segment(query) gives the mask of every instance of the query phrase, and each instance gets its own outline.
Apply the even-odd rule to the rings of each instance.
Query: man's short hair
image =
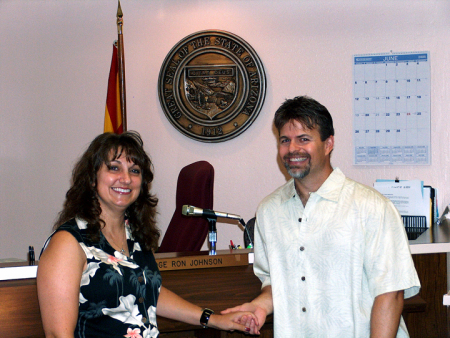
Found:
[[[329,137],[334,134],[333,120],[327,108],[312,98],[305,96],[298,96],[292,99],[286,99],[285,101],[278,109],[275,113],[274,124],[279,133],[285,124],[293,120],[298,121],[304,128],[313,129],[317,128],[319,132],[322,141],[325,141]]]

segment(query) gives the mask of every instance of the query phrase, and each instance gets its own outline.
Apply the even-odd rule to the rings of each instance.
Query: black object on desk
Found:
[[[426,217],[427,216],[405,216],[401,215],[405,228],[407,234],[408,240],[414,240],[418,238],[421,234],[427,230]]]
[[[33,246],[29,246],[28,259],[29,257],[29,265],[35,265],[35,255],[34,248]]]
[[[256,217],[252,217],[247,223],[248,224],[242,224],[242,221],[241,223],[244,227],[244,244],[245,248],[252,248],[255,246],[253,245],[254,239],[254,228]]]

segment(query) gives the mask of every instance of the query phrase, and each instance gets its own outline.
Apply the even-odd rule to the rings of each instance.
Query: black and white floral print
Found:
[[[139,244],[133,240],[127,224],[127,241],[130,257],[125,256],[112,248],[102,234],[99,243],[93,243],[88,239],[86,222],[80,219],[73,219],[60,227],[57,231],[65,230],[72,234],[78,241],[86,255],[87,267],[83,272],[80,284],[79,303],[79,314],[74,337],[80,338],[97,337],[156,338],[159,334],[156,321],[156,307],[161,285],[161,276],[152,252],[142,251]]]

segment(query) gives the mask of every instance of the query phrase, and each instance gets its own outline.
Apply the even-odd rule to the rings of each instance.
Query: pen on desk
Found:
[[[232,240],[230,240],[230,249],[236,249],[236,246],[235,248],[234,244]]]

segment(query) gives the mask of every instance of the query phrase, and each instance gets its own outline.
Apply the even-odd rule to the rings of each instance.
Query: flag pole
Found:
[[[120,0],[118,0],[117,20],[118,38],[118,71],[119,83],[120,103],[122,119],[123,132],[127,131],[127,124],[126,101],[125,76],[124,48],[123,43],[123,35],[122,31],[123,21],[123,14],[120,3]]]

